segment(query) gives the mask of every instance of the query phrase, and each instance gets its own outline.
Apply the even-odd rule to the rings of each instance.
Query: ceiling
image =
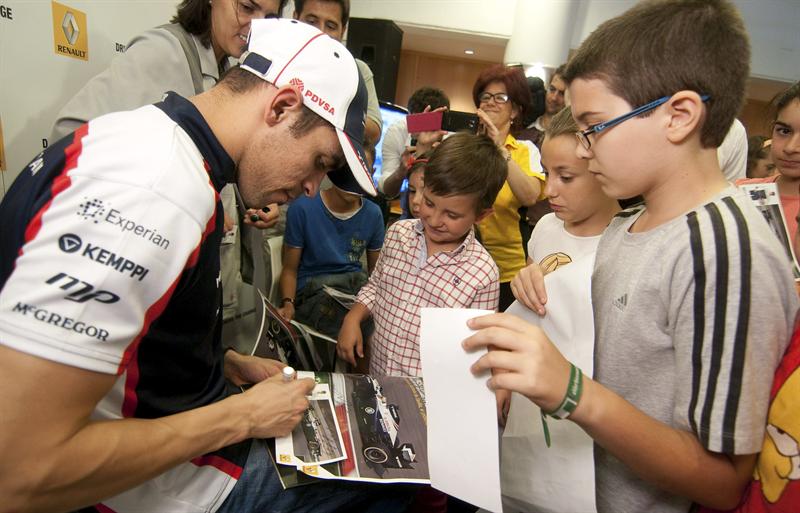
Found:
[[[447,30],[426,26],[404,23],[397,23],[403,31],[402,49],[411,51],[475,61],[490,62],[503,62],[506,46],[508,39],[497,35]],[[751,77],[747,83],[747,98],[762,101],[769,101],[779,92],[792,84],[767,78]],[[474,50],[474,55],[468,55],[463,52],[467,49]]]
[[[447,30],[403,23],[397,23],[403,31],[402,50],[406,50],[469,60],[499,63],[503,61],[507,39],[495,35]],[[474,55],[468,55],[463,52],[468,48],[474,51]]]

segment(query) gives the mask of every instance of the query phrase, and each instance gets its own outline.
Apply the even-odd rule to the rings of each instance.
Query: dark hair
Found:
[[[376,156],[376,150],[375,145],[365,140],[363,144],[363,148],[366,156],[368,160],[369,168],[373,169]]]
[[[523,128],[523,123],[531,107],[531,93],[524,72],[520,66],[505,66],[501,64],[497,64],[484,69],[478,77],[473,87],[472,96],[476,107],[480,106],[479,96],[491,82],[498,81],[504,83],[510,100],[517,108],[519,112],[518,119],[514,119],[513,129],[519,128]]]
[[[211,44],[211,14],[212,8],[210,0],[182,0],[170,22],[180,24],[188,33],[198,36],[205,47],[209,48]],[[278,17],[289,0],[279,0]],[[238,0],[229,0],[235,3]]]
[[[256,75],[244,69],[237,65],[227,70],[221,78],[219,84],[225,87],[235,95],[244,94],[259,87],[264,87],[269,83]],[[303,104],[300,117],[288,128],[294,137],[299,137],[318,126],[323,126],[329,123]]]
[[[227,87],[232,93],[240,94],[248,92],[256,88],[265,86],[268,82],[252,73],[236,65],[225,71],[221,77],[219,83]]]
[[[426,106],[430,105],[431,110],[441,107],[450,107],[450,101],[446,94],[440,89],[429,87],[422,87],[413,92],[408,101],[407,105],[409,112],[413,114],[423,112]]]
[[[685,90],[711,95],[706,107],[707,114],[700,131],[700,140],[703,147],[712,148],[720,145],[744,101],[745,82],[749,74],[750,47],[743,21],[737,9],[727,0],[651,0],[637,5],[621,15],[603,23],[584,41],[569,62],[562,78],[568,83],[580,78],[602,80],[615,95],[625,100],[635,108],[659,98]]]
[[[350,4],[350,0],[318,0],[324,2],[336,3],[341,7],[342,17],[341,23],[344,29],[347,25],[349,20]],[[300,16],[303,10],[306,0],[294,0],[294,10],[298,17]]]
[[[750,177],[752,171],[760,160],[768,158],[770,150],[769,146],[765,146],[765,143],[770,139],[764,136],[756,135],[748,138],[747,164],[746,171],[747,177]]]
[[[334,127],[330,123],[314,112],[309,108],[303,104],[300,114],[300,116],[289,128],[290,132],[294,138],[299,138],[315,128],[322,126]]]
[[[466,132],[457,132],[444,140],[433,152],[425,167],[425,188],[438,196],[471,195],[476,196],[476,212],[480,213],[484,210],[492,207],[499,192],[507,178],[508,163],[492,140],[484,135],[477,135]]]
[[[409,177],[415,172],[422,170],[423,173],[432,155],[433,151],[429,151],[417,156],[411,164],[408,170],[407,175]]]
[[[574,134],[578,131],[578,127],[572,115],[571,106],[566,106],[553,116],[548,127],[545,131],[545,136],[551,138],[563,135],[569,135],[574,138]]]
[[[554,70],[552,75],[550,79],[550,83],[552,83],[553,79],[557,76],[562,78],[563,81],[563,79],[564,73],[567,66],[567,63],[563,63],[560,65]]]
[[[779,93],[772,99],[771,103],[773,115],[772,118],[776,120],[781,110],[782,110],[792,101],[796,99],[800,99],[800,82],[797,82],[785,90]]]

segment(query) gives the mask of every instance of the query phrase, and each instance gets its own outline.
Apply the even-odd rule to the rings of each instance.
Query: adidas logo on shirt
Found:
[[[614,306],[618,308],[620,311],[624,311],[627,305],[627,293],[626,293],[621,296],[613,301]]]

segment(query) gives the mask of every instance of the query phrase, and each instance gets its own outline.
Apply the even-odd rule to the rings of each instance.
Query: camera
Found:
[[[479,125],[479,119],[477,114],[471,113],[447,110],[449,111],[440,111],[411,114],[406,117],[408,131],[412,134],[425,131],[433,131],[442,130],[451,132],[468,131],[472,133],[476,133]]]

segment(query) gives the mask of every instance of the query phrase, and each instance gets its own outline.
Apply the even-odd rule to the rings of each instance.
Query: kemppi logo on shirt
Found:
[[[121,211],[113,208],[103,200],[97,198],[91,199],[85,198],[84,202],[80,204],[76,214],[86,220],[91,220],[94,224],[98,224],[102,222],[108,223],[118,228],[123,232],[129,232],[161,248],[166,250],[170,244],[169,240],[165,238],[155,229],[148,228],[134,220],[123,216]]]
[[[335,111],[333,106],[332,106],[325,100],[309,89],[306,89],[304,96],[323,108],[324,110],[332,115],[335,115]]]
[[[83,243],[82,239],[77,235],[69,233],[61,236],[58,241],[59,247],[65,253],[74,253],[106,266],[110,267],[123,274],[128,274],[131,278],[135,278],[139,281],[143,280],[149,272],[148,269],[120,255],[116,254],[90,242]]]

